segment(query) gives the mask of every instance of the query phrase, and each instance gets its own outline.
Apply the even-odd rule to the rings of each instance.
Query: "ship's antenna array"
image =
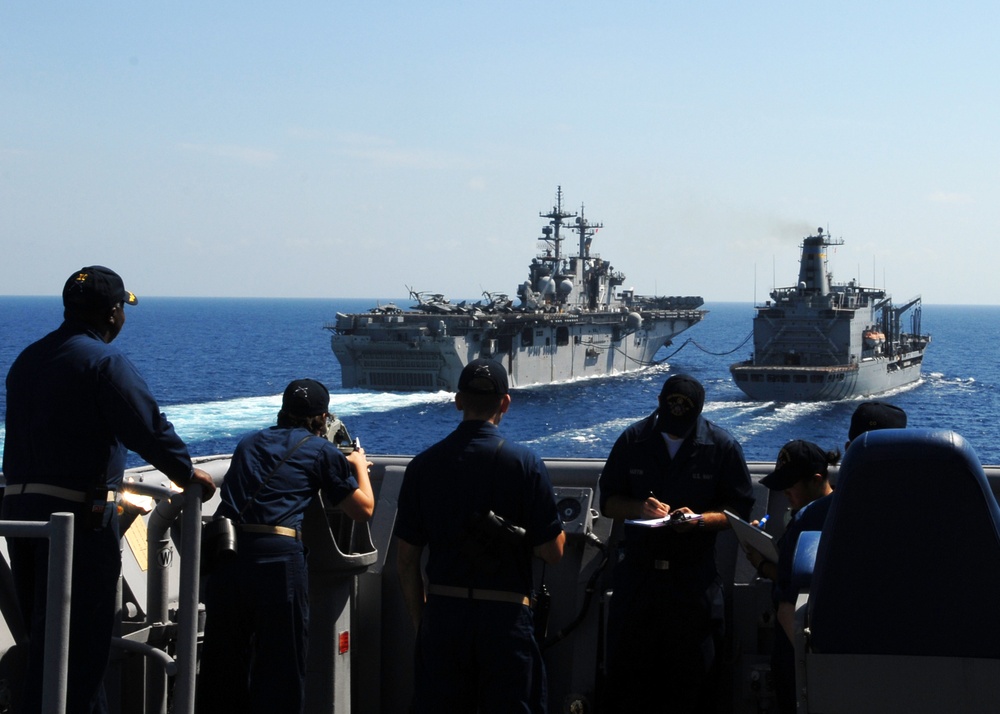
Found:
[[[591,223],[586,220],[584,216],[584,205],[581,204],[580,214],[576,219],[576,225],[571,228],[579,233],[579,253],[580,257],[585,259],[590,257],[590,248],[594,234],[603,227],[603,223]]]
[[[556,204],[549,213],[539,213],[540,217],[547,218],[551,221],[548,226],[544,226],[542,230],[543,236],[541,240],[553,246],[554,250],[553,260],[557,266],[561,258],[561,243],[563,239],[560,235],[560,229],[565,219],[570,218],[575,218],[577,214],[562,211],[562,193],[561,186],[557,186]]]

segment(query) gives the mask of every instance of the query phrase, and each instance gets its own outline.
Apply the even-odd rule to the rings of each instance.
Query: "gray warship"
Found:
[[[505,294],[485,292],[479,302],[451,304],[443,295],[409,290],[415,305],[408,311],[391,304],[355,314],[338,313],[330,326],[332,350],[341,365],[342,387],[390,391],[456,391],[460,370],[470,361],[483,356],[501,362],[508,371],[513,388],[635,371],[654,364],[654,355],[675,336],[700,321],[706,313],[701,297],[659,297],[635,295],[634,290],[619,290],[626,276],[590,250],[594,234],[604,225],[587,221],[582,206],[579,214],[564,211],[561,186],[552,210],[538,214],[550,222],[542,228],[542,251],[529,265],[529,279],[518,288],[518,306]],[[564,230],[576,231],[579,243],[578,254],[566,257],[563,250]]]
[[[916,381],[920,376],[924,352],[930,341],[930,335],[920,333],[921,300],[919,296],[897,307],[885,290],[860,286],[855,279],[845,284],[834,284],[827,270],[826,248],[843,244],[843,239],[834,239],[820,228],[815,236],[805,237],[801,251],[799,278],[797,286],[775,289],[764,305],[757,306],[753,326],[754,350],[749,360],[731,365],[730,370],[736,385],[752,399],[789,402],[800,401],[835,400],[880,393]],[[910,329],[905,333],[901,327],[902,316],[909,311]]]

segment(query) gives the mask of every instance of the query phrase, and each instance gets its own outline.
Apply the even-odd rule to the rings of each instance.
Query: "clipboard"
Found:
[[[759,528],[752,525],[738,516],[728,511],[724,511],[729,523],[741,545],[745,547],[749,546],[759,552],[770,562],[777,563],[779,558],[777,546],[772,536]]]

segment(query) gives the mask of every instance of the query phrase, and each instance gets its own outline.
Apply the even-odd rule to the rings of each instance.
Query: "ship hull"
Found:
[[[410,290],[410,297],[418,303],[406,312],[391,304],[374,308],[365,314],[337,314],[337,323],[330,325],[332,350],[341,364],[342,387],[394,391],[456,391],[462,369],[474,359],[487,357],[504,365],[513,388],[632,372],[652,365],[656,352],[675,336],[700,321],[707,312],[698,309],[704,302],[700,296],[643,296],[622,288],[626,275],[591,250],[594,237],[603,224],[589,222],[582,214],[564,210],[561,186],[552,209],[538,215],[548,220],[538,241],[543,249],[528,265],[528,279],[517,287],[518,306],[504,293],[483,292],[484,302],[451,304],[442,294]],[[563,249],[564,229],[578,234],[578,254],[569,256]]]
[[[807,367],[789,366],[762,366],[747,362],[734,364],[730,368],[735,384],[753,400],[788,402],[811,401],[829,401],[876,395],[918,381],[921,374],[923,349],[902,355],[899,359],[880,358],[866,359],[853,366],[811,366]]]
[[[652,365],[655,353],[675,336],[703,319],[705,310],[666,310],[640,313],[601,312],[570,315],[534,314],[487,315],[476,317],[412,313],[378,316],[338,315],[338,324],[331,339],[331,348],[341,365],[342,387],[392,391],[455,391],[462,368],[472,360],[481,357],[495,359],[507,368],[512,388],[632,372]]]
[[[919,295],[898,308],[884,289],[863,286],[855,280],[845,283],[833,283],[826,259],[826,249],[843,243],[820,230],[803,240],[798,282],[792,286],[774,289],[765,304],[757,306],[753,324],[753,352],[749,360],[731,365],[730,371],[736,385],[752,399],[785,402],[838,400],[879,394],[917,381],[920,376],[923,356],[931,337],[920,332],[921,300]],[[903,329],[902,315],[909,313],[910,331]]]

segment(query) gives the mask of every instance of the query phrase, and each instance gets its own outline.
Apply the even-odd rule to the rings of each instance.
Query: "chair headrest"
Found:
[[[842,463],[837,486],[818,547],[810,597],[810,624],[814,649],[822,652],[1000,657],[1000,537],[1000,510],[975,452],[964,438],[949,430],[887,429],[865,433],[851,444]]]

